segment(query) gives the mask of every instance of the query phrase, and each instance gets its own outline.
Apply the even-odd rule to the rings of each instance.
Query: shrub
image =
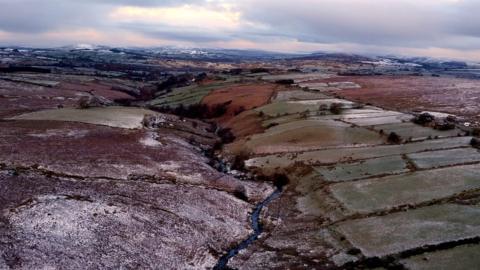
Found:
[[[225,72],[225,73],[233,75],[240,75],[243,71],[243,69],[239,68],[236,68],[232,69],[228,70],[230,71]]]
[[[471,146],[475,148],[479,148],[480,150],[480,139],[476,138],[472,138],[471,143],[470,141]]]
[[[217,134],[220,138],[223,144],[227,144],[233,142],[235,139],[235,137],[231,131],[231,129],[229,128],[222,128],[217,131]]]
[[[193,75],[189,74],[180,74],[182,75],[174,76],[172,75],[162,82],[156,85],[156,91],[159,92],[166,90],[170,90],[170,92],[172,88],[181,87],[190,85],[193,78],[194,78]]]
[[[269,71],[268,69],[264,68],[254,68],[249,71],[252,73],[268,73]]]
[[[421,114],[416,116],[413,120],[414,123],[425,126],[425,125],[429,125],[431,123],[435,120],[435,117],[432,115],[428,113],[423,113]]]
[[[335,103],[331,104],[330,108],[330,112],[333,114],[339,115],[340,114],[343,112],[343,104],[341,103]]]
[[[165,106],[158,108],[151,107],[151,109],[164,113],[168,113],[177,115],[177,116],[190,118],[197,119],[208,119],[220,117],[224,115],[227,111],[229,105],[230,105],[231,101],[225,103],[217,104],[211,107],[205,104],[194,104],[187,106],[181,104],[174,108],[169,107]]]
[[[266,175],[262,173],[260,173],[256,175],[256,179],[257,181],[266,182],[271,182],[280,190],[289,183],[289,179],[286,172],[282,170],[281,172],[276,172],[278,173]]]
[[[273,177],[273,183],[277,188],[281,189],[289,183],[289,177],[284,174],[274,174]]]
[[[309,115],[309,110],[307,110],[301,113],[300,114],[300,118],[303,119],[307,119]]]
[[[435,125],[434,127],[435,129],[443,131],[455,129],[456,125],[455,126],[455,122],[447,121],[448,120],[444,120],[440,121],[435,121]]]
[[[366,106],[364,104],[360,103],[355,103],[353,107],[353,109],[362,109]]]
[[[327,111],[328,109],[328,105],[324,104],[322,104],[320,105],[318,110],[321,111]]]
[[[251,155],[251,153],[250,152],[246,150],[243,150],[239,152],[233,157],[231,168],[232,169],[241,171],[245,169],[245,161],[248,160]]]
[[[401,137],[397,134],[395,132],[391,132],[388,137],[387,139],[389,143],[392,143],[397,144],[401,143]]]
[[[246,190],[244,186],[239,186],[235,188],[233,195],[237,198],[244,201],[248,202],[248,196],[246,194]]]
[[[235,110],[234,115],[236,116],[240,114],[245,111],[246,111],[246,108],[244,106],[240,106],[239,108]]]
[[[476,137],[480,136],[480,128],[476,127],[478,128],[473,128],[472,133],[471,131],[472,136],[478,136]]]
[[[276,123],[275,122],[268,124],[266,127],[266,129],[268,129],[279,125],[279,123]]]
[[[203,81],[208,78],[208,75],[204,72],[201,73],[194,77],[195,82],[199,82]]]
[[[287,85],[291,85],[295,83],[296,82],[292,79],[281,79],[283,80],[279,80],[275,81],[276,84]]]
[[[232,102],[233,101],[228,101],[228,102],[217,104],[211,107],[207,114],[205,118],[215,118],[223,116],[227,111],[228,107]]]

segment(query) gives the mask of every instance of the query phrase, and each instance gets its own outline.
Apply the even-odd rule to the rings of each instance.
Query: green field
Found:
[[[172,92],[168,93],[157,98],[151,101],[149,105],[161,107],[165,106],[172,107],[176,107],[182,104],[182,105],[186,106],[200,103],[204,97],[208,95],[212,91],[233,85],[234,85],[234,80],[228,80],[224,81],[216,82],[206,85],[192,85],[184,87],[178,88],[173,89]]]

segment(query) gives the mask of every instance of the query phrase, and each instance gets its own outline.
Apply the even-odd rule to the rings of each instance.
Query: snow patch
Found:
[[[160,137],[158,135],[152,132],[149,132],[145,137],[140,140],[140,143],[145,146],[151,147],[155,147],[162,146],[162,142],[161,144],[157,139]]]

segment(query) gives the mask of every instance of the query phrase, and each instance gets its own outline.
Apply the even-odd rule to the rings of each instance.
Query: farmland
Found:
[[[467,269],[477,265],[480,234],[480,157],[478,133],[478,80],[453,77],[450,73],[433,77],[428,69],[420,70],[424,76],[408,75],[405,66],[379,76],[377,68],[355,77],[351,74],[368,65],[351,57],[330,56],[326,59],[212,60],[163,59],[145,52],[147,59],[140,60],[127,53],[109,56],[109,66],[100,61],[90,65],[71,60],[71,65],[47,62],[30,55],[11,55],[20,66],[27,59],[49,72],[13,71],[0,73],[0,246],[0,269],[82,268],[247,269],[438,269],[439,265]],[[59,61],[77,54],[80,60],[96,52],[67,52],[53,50],[45,54]]]

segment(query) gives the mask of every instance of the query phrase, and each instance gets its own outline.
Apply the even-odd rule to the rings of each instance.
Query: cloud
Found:
[[[95,27],[105,27],[108,23],[107,19],[108,15],[113,9],[127,5],[132,6],[144,7],[151,6],[170,6],[196,3],[200,4],[204,2],[200,0],[169,0],[165,1],[157,0],[140,0],[136,1],[132,0],[60,0],[0,0],[0,30],[11,32],[24,33],[38,33],[50,31],[56,29]]]
[[[161,7],[161,8],[156,7],[146,8],[124,6],[116,9],[110,13],[109,18],[118,23],[142,23],[146,26],[149,25],[153,26],[158,25],[164,25],[176,27],[189,27],[214,31],[228,29],[232,30],[238,28],[240,14],[236,12],[211,10],[200,6]]]
[[[46,32],[53,29],[59,29],[71,27],[84,27],[101,25],[102,13],[104,10],[103,6],[89,5],[80,1],[49,0],[45,1],[33,0],[18,0],[14,1],[4,0],[0,0],[0,30],[17,33],[33,33]]]
[[[317,1],[313,0],[279,1],[268,0],[260,1],[253,1],[247,0],[241,5],[245,19],[262,23],[271,27],[271,31],[281,33],[307,41],[323,43],[348,42],[368,44],[395,45],[402,44],[415,46],[425,42],[439,39],[437,28],[441,22],[443,10],[434,5],[416,4],[416,2],[394,0],[386,1],[364,0],[325,0]]]
[[[476,56],[480,48],[480,17],[476,14],[480,7],[480,2],[476,0],[289,0],[282,1],[272,0],[84,0],[0,0],[0,43],[11,42],[38,44],[65,44],[78,40],[88,43],[102,42],[108,45],[123,44],[136,45],[140,44],[165,45],[186,44],[199,47],[216,46],[268,49],[287,51],[326,50],[383,53],[418,53],[455,55],[459,57],[471,57],[480,59],[480,55]]]
[[[203,0],[85,0],[82,2],[88,2],[91,4],[108,4],[118,6],[129,6],[148,7],[171,6],[175,6],[187,4],[203,4],[209,1]],[[68,1],[70,0],[65,0]]]

